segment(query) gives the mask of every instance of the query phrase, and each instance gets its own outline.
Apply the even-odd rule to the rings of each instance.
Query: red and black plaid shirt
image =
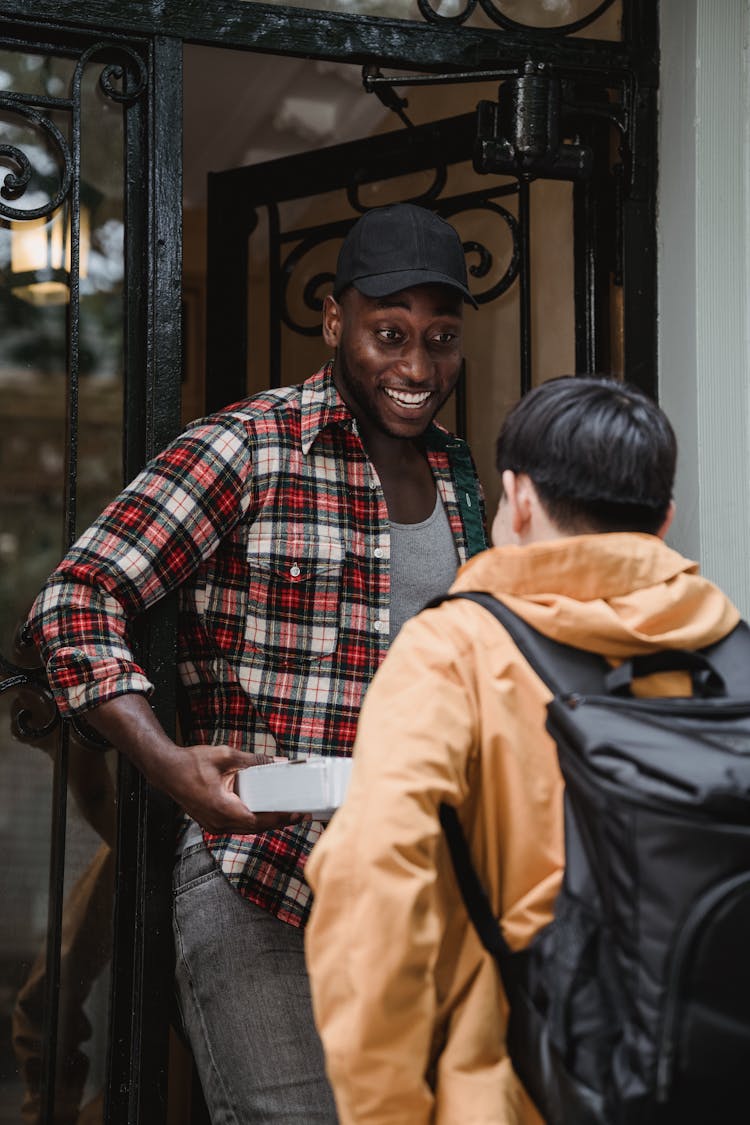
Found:
[[[174,587],[180,587],[179,672],[187,694],[191,728],[183,732],[191,744],[226,744],[259,753],[298,756],[351,753],[362,696],[387,650],[389,635],[389,520],[382,489],[360,441],[352,415],[338,395],[329,364],[302,385],[266,392],[197,422],[148,465],[75,544],[38,597],[30,618],[59,708],[65,716],[129,691],[150,692],[151,685],[132,655],[128,623]],[[305,859],[322,829],[316,822],[256,836],[206,835],[207,842],[227,877],[239,892],[291,924],[303,925],[311,896],[302,874]],[[483,508],[478,482],[466,445],[434,424],[427,435],[428,456],[462,561],[485,545]]]

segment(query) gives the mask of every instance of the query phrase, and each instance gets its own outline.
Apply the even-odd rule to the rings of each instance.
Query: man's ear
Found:
[[[327,295],[324,300],[322,319],[322,330],[324,341],[329,348],[336,349],[340,343],[343,321],[343,311],[341,306],[331,295]]]
[[[673,521],[676,510],[675,500],[671,499],[665,518],[661,526],[657,531],[656,535],[663,540],[666,536]]]
[[[504,493],[508,503],[509,515],[509,523],[513,533],[519,542],[523,542],[528,530],[531,517],[531,497],[528,486],[530,482],[528,477],[524,474],[517,474],[510,470],[504,470],[502,474],[502,481]]]

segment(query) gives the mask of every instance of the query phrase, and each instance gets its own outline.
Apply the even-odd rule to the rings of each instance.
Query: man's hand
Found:
[[[169,793],[176,803],[208,831],[219,833],[227,832],[249,834],[257,833],[300,822],[306,814],[274,812],[256,814],[250,811],[234,790],[237,771],[256,765],[280,760],[235,750],[227,746],[200,745],[184,747],[173,745],[172,753],[163,760],[168,772],[161,779],[149,778],[157,787]]]
[[[236,750],[227,746],[197,745],[182,747],[168,738],[143,695],[132,693],[108,701],[87,712],[86,719],[119,750],[128,756],[150,783],[167,794],[187,813],[209,832],[253,834],[297,823],[306,817],[300,813],[267,813],[255,814],[246,807],[234,790],[237,771],[272,759]]]

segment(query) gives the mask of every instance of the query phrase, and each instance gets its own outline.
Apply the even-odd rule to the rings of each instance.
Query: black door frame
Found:
[[[656,95],[658,80],[658,20],[655,0],[624,0],[623,39],[619,42],[563,37],[546,32],[472,29],[464,26],[323,13],[238,0],[87,0],[0,0],[0,45],[36,43],[51,51],[79,37],[118,38],[135,45],[147,63],[148,89],[142,116],[132,113],[127,124],[129,257],[127,261],[126,451],[125,471],[128,478],[178,430],[182,334],[179,284],[182,236],[182,49],[185,42],[310,58],[334,59],[389,68],[459,74],[523,65],[529,55],[560,70],[604,76],[623,87],[625,126],[636,140],[625,175],[621,235],[626,377],[653,392],[656,378],[656,240],[655,219]],[[113,973],[112,1018],[106,1120],[113,1125],[153,1125],[165,1119],[169,974],[171,942],[169,889],[171,806],[123,762],[120,780],[116,932]],[[158,685],[159,714],[170,727],[174,711],[174,606],[168,603],[149,620],[144,641],[147,664]],[[585,259],[590,273],[598,268],[595,245]]]

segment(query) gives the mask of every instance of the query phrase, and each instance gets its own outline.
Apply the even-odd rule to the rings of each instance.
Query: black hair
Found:
[[[551,521],[569,533],[619,531],[657,532],[666,518],[672,497],[677,449],[673,428],[662,410],[639,389],[612,378],[587,376],[562,376],[543,383],[530,392],[510,411],[501,429],[496,445],[496,466],[500,473],[507,469],[529,476]]]

